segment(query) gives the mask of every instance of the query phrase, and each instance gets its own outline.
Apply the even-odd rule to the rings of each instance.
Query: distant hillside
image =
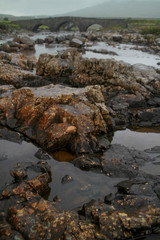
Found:
[[[79,10],[71,12],[64,14],[66,16],[71,16],[92,17],[113,18],[160,18],[160,0],[111,0],[110,1],[99,4],[98,5]]]
[[[15,16],[6,14],[0,14],[0,20],[4,20],[2,19],[7,18],[10,20],[15,20]]]
[[[36,16],[17,16],[5,14],[0,14],[0,20],[3,20],[5,18],[9,18],[7,19],[12,21],[21,20],[29,19],[38,18],[48,18],[49,16],[44,15],[46,16],[41,16],[41,15],[34,17]]]

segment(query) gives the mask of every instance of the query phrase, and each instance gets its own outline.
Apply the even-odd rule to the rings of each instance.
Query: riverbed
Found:
[[[127,182],[129,187],[135,184],[135,191],[133,195],[131,190],[131,196],[144,197],[138,191],[141,183],[144,191],[143,184],[148,185],[148,180],[150,176],[154,180],[160,176],[160,127],[131,127],[123,125],[123,130],[115,130],[109,138],[109,143],[107,133],[102,140],[101,150],[93,154],[99,165],[94,168],[88,164],[94,163],[94,159],[90,158],[90,154],[82,152],[82,156],[86,154],[89,159],[81,165],[73,164],[74,160],[80,156],[65,148],[59,148],[54,151],[46,151],[39,146],[34,137],[32,142],[32,130],[27,132],[31,136],[29,140],[26,134],[21,135],[15,127],[16,131],[1,126],[2,136],[0,133],[0,190],[12,183],[18,184],[9,173],[17,163],[37,163],[42,160],[46,161],[51,168],[51,177],[48,190],[41,196],[50,202],[55,202],[61,211],[71,211],[75,209],[80,209],[85,204],[89,202],[93,199],[102,202],[106,201],[108,209],[115,197],[117,205],[124,198],[128,196],[125,191],[129,191],[127,186],[124,192],[120,192],[119,184]],[[143,51],[134,44],[115,43],[112,45],[104,41],[90,42],[88,40],[80,51],[82,58],[108,59],[112,59],[134,65],[144,64],[155,68],[155,71],[159,72],[160,66],[160,56]],[[66,50],[69,46],[65,43],[54,43],[50,45],[44,43],[42,44],[35,44],[35,51],[23,51],[23,55],[34,57],[38,60],[39,56],[44,53],[55,55]],[[57,115],[56,121],[58,118],[62,124],[66,124],[66,115],[63,116],[63,111],[67,110],[76,115],[78,111],[82,114],[84,111],[82,102],[78,110],[73,107],[67,98],[65,104],[59,100],[55,100],[60,104],[64,105],[58,111],[62,111],[62,116]],[[120,145],[126,147],[125,151],[132,154],[131,164],[127,164],[127,158],[123,157],[123,151],[121,155],[122,158],[114,157],[109,163],[108,154],[109,149],[117,149]],[[48,35],[56,37],[67,35],[75,35],[72,33],[39,33],[29,37],[34,40],[39,39],[45,39]],[[58,98],[59,95],[53,92],[54,84],[52,84],[47,88],[51,89],[51,96],[43,94],[43,88],[39,92],[39,97],[53,97]],[[107,116],[108,112],[103,104],[101,95],[95,105],[99,107],[97,111],[104,111]],[[125,106],[121,105],[117,105],[122,111],[129,106],[130,102],[137,95],[131,94],[131,96]],[[139,113],[144,105],[143,100],[143,96],[137,94],[140,104],[138,109]],[[95,103],[92,98],[92,91],[98,93],[99,89],[97,88],[88,93],[91,102]],[[121,86],[115,90],[116,93],[121,90],[125,100],[125,90]],[[153,191],[151,187],[145,196],[149,196],[152,204],[152,199],[150,195]],[[73,90],[72,96],[79,97],[78,93],[79,89],[77,86],[77,93]],[[32,178],[32,170],[28,170],[28,178]],[[157,101],[157,107],[159,107],[158,103],[159,96],[155,95],[155,101]],[[151,108],[155,103],[147,99]],[[86,96],[81,96],[81,101],[86,101]],[[112,116],[115,116],[114,107],[111,111]],[[34,68],[32,72],[36,77],[36,69]],[[73,126],[69,125],[68,129],[74,130]],[[122,166],[122,172],[119,177],[119,170]],[[20,133],[25,132],[25,129],[20,129]],[[40,100],[34,105],[37,106],[40,104]],[[85,105],[86,114],[88,114],[88,109]],[[13,39],[2,40],[1,43]],[[62,95],[67,96],[66,90]],[[114,121],[110,118],[111,123],[114,125]],[[136,99],[133,103],[132,108],[136,103]],[[149,187],[153,184],[152,179],[151,181]],[[109,166],[109,171],[107,168],[107,163]],[[24,177],[23,182],[27,181]]]

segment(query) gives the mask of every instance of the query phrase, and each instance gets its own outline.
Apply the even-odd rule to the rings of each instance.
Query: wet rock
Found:
[[[53,202],[61,202],[61,200],[57,195],[53,198]]]
[[[29,82],[35,79],[35,76],[31,71],[35,65],[35,59],[31,59],[26,57],[23,55],[13,55],[15,54],[10,55],[5,53],[0,53],[0,60],[1,58],[0,65],[0,83],[3,84],[10,84],[20,88],[21,85],[25,86],[27,79]]]
[[[118,42],[122,42],[123,37],[120,35],[113,35],[112,37],[113,41]]]
[[[4,153],[1,154],[1,151],[0,153],[0,161],[4,161],[8,159],[8,155]]]
[[[83,170],[89,170],[93,169],[91,170],[95,169],[100,170],[102,168],[101,163],[99,159],[91,155],[83,155],[73,160],[72,162],[74,165],[75,166]]]
[[[114,198],[113,194],[111,192],[110,194],[105,196],[104,199],[104,203],[107,204],[111,205],[112,201]]]
[[[44,41],[45,43],[49,44],[54,43],[55,39],[53,36],[47,36]]]
[[[2,97],[11,96],[13,91],[17,89],[11,85],[1,85],[0,88],[0,97]]]
[[[118,159],[114,159],[116,160],[104,160],[102,163],[102,167],[103,171],[107,176],[112,177],[117,177],[132,178],[136,176],[137,175],[137,171],[134,169],[137,167],[133,166],[134,167],[127,166]]]
[[[18,143],[22,143],[23,139],[24,141],[24,136],[21,134],[17,132],[12,131],[4,127],[0,127],[0,139],[4,139],[10,141]]]
[[[81,48],[83,46],[83,42],[81,40],[74,38],[73,38],[70,43],[71,48],[72,47]]]
[[[58,77],[69,76],[72,72],[72,67],[69,63],[64,60],[62,60],[58,58],[55,56],[53,56],[48,59],[48,54],[41,54],[37,63],[37,73],[38,75],[42,75],[47,76],[53,78]],[[43,66],[43,68],[38,67],[40,66]],[[44,65],[45,63],[45,67]]]
[[[62,184],[66,184],[73,181],[73,178],[71,176],[67,175],[66,175],[62,178],[61,182]]]
[[[11,174],[14,178],[16,181],[22,180],[27,177],[27,170],[22,168],[20,164],[16,164],[18,165],[13,169],[11,170]]]
[[[18,52],[19,50],[19,45],[14,42],[7,42],[9,43],[1,44],[0,47],[0,51],[3,51],[9,53],[14,52]]]
[[[15,40],[12,40],[20,44],[20,48],[27,49],[34,49],[35,42],[28,37],[26,36],[22,36],[24,37],[17,37],[13,39]]]
[[[100,50],[94,49],[93,50],[89,49],[86,48],[86,50],[94,52],[94,53],[107,54],[115,56],[119,56],[118,55],[116,52],[110,51],[104,49]]]
[[[158,45],[159,47],[160,45],[160,38],[157,38],[156,41]]]
[[[22,50],[35,50],[34,46],[35,44],[35,42],[28,37],[26,36],[24,37],[17,37],[12,40],[14,41],[9,41],[6,43],[0,45],[0,50],[3,51],[10,53],[11,52],[18,52]]]
[[[110,112],[115,122],[115,125],[119,126],[123,125],[123,126],[135,124],[138,120],[137,109],[142,109],[142,111],[147,107],[147,103],[144,96],[143,97],[140,93],[134,94],[126,94],[122,92],[121,94],[120,92],[115,96],[111,97],[107,102],[108,109],[110,109]]]
[[[32,57],[27,57],[21,54],[22,55],[13,54],[12,53],[11,58],[10,64],[16,66],[20,67],[21,69],[30,71],[33,70],[33,69],[36,65],[36,58]]]
[[[68,82],[72,85],[77,87],[89,85],[93,85],[98,84],[103,86],[103,93],[110,97],[110,94],[117,93],[121,91],[126,91],[126,93],[136,95],[141,94],[142,97],[148,98],[152,92],[159,92],[159,87],[160,74],[153,67],[149,67],[149,68],[144,65],[134,65],[132,66],[123,62],[118,62],[112,59],[101,60],[95,59],[86,59],[81,56],[76,50],[67,50],[63,55],[52,56],[47,54],[41,55],[37,64],[37,73],[38,75],[51,77],[53,79],[58,76],[64,76],[69,77]],[[64,64],[66,67],[66,72],[64,69]],[[69,70],[66,64],[69,64]],[[73,51],[75,56],[73,58]],[[63,66],[62,68],[60,64]],[[144,98],[144,102],[146,101]]]
[[[145,153],[143,151],[139,151],[134,149],[127,148],[127,147],[116,144],[112,144],[114,145],[111,145],[110,149],[105,152],[104,154],[104,158],[102,161],[102,168],[104,173],[109,176],[114,177],[126,177],[131,179],[132,178],[136,177],[138,173],[138,168],[148,161],[152,161],[150,157]]]
[[[52,151],[58,148],[66,147],[76,153],[89,153],[99,151],[102,147],[102,143],[99,146],[98,137],[102,136],[107,133],[107,120],[109,123],[109,112],[102,101],[99,105],[99,99],[95,96],[101,96],[101,102],[103,98],[98,87],[88,87],[80,89],[76,89],[67,87],[50,85],[50,86],[37,89],[31,88],[33,89],[26,88],[14,91],[11,97],[3,97],[0,99],[1,113],[2,111],[0,123],[22,133],[38,143],[43,148]],[[87,98],[88,92],[92,102]]]
[[[73,37],[69,35],[58,35],[60,36],[56,36],[56,41],[57,43],[66,42],[64,41],[69,40]]]
[[[43,44],[44,42],[44,40],[39,38],[35,40],[35,43],[38,44]]]
[[[140,126],[159,126],[160,122],[160,114],[159,110],[160,108],[158,107],[156,108],[152,107],[154,108],[149,108],[142,110],[138,110],[136,114],[137,120],[135,123]]]
[[[37,170],[38,175],[31,178],[27,177],[25,181],[15,183],[8,186],[3,190],[0,197],[1,201],[0,210],[0,231],[2,238],[17,236],[21,239],[21,233],[26,238],[32,240],[37,238],[41,240],[54,238],[55,239],[68,239],[72,238],[79,239],[113,239],[113,240],[139,237],[143,235],[152,233],[159,229],[160,206],[159,195],[159,188],[158,188],[160,180],[159,176],[156,177],[142,173],[138,177],[123,181],[117,185],[118,191],[117,195],[109,195],[105,197],[105,202],[92,200],[88,203],[84,204],[83,207],[70,211],[61,211],[56,208],[58,197],[55,197],[54,202],[51,202],[43,199],[39,194],[43,192],[49,182],[50,168],[46,162],[40,162],[37,164],[28,164],[21,165],[21,169],[26,170],[28,174],[30,169]],[[20,171],[17,168],[17,173]],[[68,179],[69,176],[64,176]]]
[[[41,149],[40,149],[35,153],[35,157],[41,160],[48,160],[52,158],[48,155],[50,154],[48,154]]]

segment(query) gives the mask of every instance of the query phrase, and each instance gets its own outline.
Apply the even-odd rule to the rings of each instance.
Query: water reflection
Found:
[[[136,64],[138,63],[146,65],[151,66],[158,68],[160,68],[157,64],[160,60],[160,57],[146,52],[142,52],[141,50],[136,50],[136,45],[130,44],[121,44],[113,46],[111,46],[104,42],[98,42],[98,43],[92,46],[86,48],[88,51],[82,56],[85,57],[89,58],[108,59],[114,59],[118,61],[123,61],[130,64]],[[114,55],[95,53],[90,50],[95,50],[93,49],[100,50],[105,50],[117,53],[119,55]]]
[[[97,43],[93,45],[93,42],[88,42],[86,48],[85,46],[86,52],[86,53],[82,56],[87,58],[108,59],[114,59],[118,61],[123,61],[130,64],[136,64],[138,63],[159,68],[160,68],[160,65],[157,65],[158,62],[160,62],[160,57],[146,52],[141,51],[140,48],[137,51],[137,46],[132,44],[118,44],[113,46],[109,45],[105,42],[97,42]],[[25,55],[30,56],[34,56],[38,59],[39,55],[43,53],[51,54],[56,55],[58,52],[63,51],[69,47],[69,46],[57,44],[51,44],[52,47],[46,47],[45,44],[36,44],[35,47],[35,52],[33,51],[27,51],[23,52]],[[57,37],[69,35],[70,37],[75,36],[75,32],[69,32],[65,31],[67,32],[54,32],[56,33],[50,32],[38,33],[32,36],[28,36],[32,39],[35,40],[39,38],[44,40],[47,36],[50,36],[55,38]],[[111,52],[115,52],[117,55],[104,54],[92,52],[93,50],[106,51]],[[13,38],[8,38],[10,39],[0,40],[0,44],[8,41],[9,40],[13,40]],[[22,35],[18,35],[20,36],[24,36],[24,34]]]
[[[103,200],[105,195],[116,192],[116,184],[125,179],[121,178],[110,178],[100,173],[88,172],[83,171],[77,168],[72,164],[68,162],[60,162],[50,157],[50,159],[46,160],[51,167],[52,176],[52,180],[49,185],[50,188],[47,194],[47,198],[51,201],[53,201],[53,198],[56,196],[61,199],[62,208],[66,210],[81,206],[92,199],[99,199]],[[0,189],[4,188],[5,184],[12,182],[13,179],[10,175],[10,170],[19,162],[37,162],[41,159],[36,158],[37,153],[39,150],[36,146],[29,142],[23,141],[21,143],[17,143],[5,140],[1,138],[0,141]],[[63,160],[68,160],[71,156],[70,154],[63,151],[59,152],[59,151],[54,154],[58,160],[60,154],[63,156]],[[61,181],[65,175],[70,175],[73,179],[73,181],[66,184],[62,184]],[[33,172],[29,172],[30,176]],[[67,155],[64,157],[65,153]]]
[[[50,153],[51,156],[58,161],[63,162],[70,162],[76,158],[76,156],[72,154],[65,149],[60,149],[62,150],[55,151],[54,153]]]
[[[139,150],[144,150],[155,146],[160,145],[160,128],[138,128],[132,130],[128,129],[117,131],[114,134],[113,141],[112,139],[112,144],[116,144],[115,143],[123,145],[127,147],[133,147]]]

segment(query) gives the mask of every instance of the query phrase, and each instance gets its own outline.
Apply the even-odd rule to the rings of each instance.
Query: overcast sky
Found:
[[[0,13],[5,14],[10,14],[19,16],[24,15],[50,15],[61,14],[79,9],[80,9],[98,4],[109,0],[0,0]]]
[[[0,14],[9,14],[17,16],[22,16],[27,15],[27,16],[31,15],[34,16],[43,15],[47,15],[52,16],[58,14],[63,14],[77,10],[82,9],[106,2],[110,2],[115,6],[116,11],[118,7],[116,9],[116,5],[117,1],[119,3],[123,2],[123,7],[126,3],[130,5],[130,2],[134,3],[136,7],[136,3],[141,2],[147,3],[148,1],[151,5],[155,4],[152,2],[158,2],[159,5],[160,1],[160,0],[0,0]],[[105,8],[101,10],[105,11]],[[125,11],[125,7],[124,6],[124,11]]]

